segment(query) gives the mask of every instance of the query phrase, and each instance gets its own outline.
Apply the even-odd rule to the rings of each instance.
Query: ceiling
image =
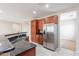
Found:
[[[4,20],[9,21],[18,22],[27,21],[31,18],[38,18],[49,15],[61,10],[71,7],[79,5],[79,4],[73,3],[75,4],[71,3],[70,4],[66,3],[49,3],[48,6],[49,4],[49,8],[46,8],[45,5],[47,4],[44,3],[0,3],[0,11],[1,9],[2,13],[0,13],[0,20]],[[38,12],[35,14],[33,14],[33,10],[34,11]]]

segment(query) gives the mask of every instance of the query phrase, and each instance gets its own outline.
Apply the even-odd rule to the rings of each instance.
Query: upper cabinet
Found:
[[[57,24],[58,22],[58,16],[51,16],[46,18],[47,22],[45,23],[53,23]]]
[[[45,20],[44,17],[43,19],[39,19],[38,22],[38,29],[41,30],[42,30]]]

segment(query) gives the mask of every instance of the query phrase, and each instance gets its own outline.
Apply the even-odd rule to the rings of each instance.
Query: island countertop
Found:
[[[15,56],[23,52],[36,47],[36,45],[32,43],[30,43],[24,40],[21,40],[12,45],[16,48],[14,50],[10,51],[10,56]]]

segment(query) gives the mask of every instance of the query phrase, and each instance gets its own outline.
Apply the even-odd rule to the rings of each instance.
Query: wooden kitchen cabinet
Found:
[[[53,23],[58,24],[58,16],[49,16],[51,17],[47,17],[47,23]]]
[[[40,33],[40,31],[43,31],[43,26],[45,22],[45,18],[41,18],[43,19],[39,19],[38,22],[38,32]],[[43,38],[42,34],[41,34],[37,34],[38,43],[42,45],[43,43]]]
[[[43,45],[43,36],[41,35],[39,35],[39,44]]]
[[[36,24],[37,20],[33,20],[32,22],[31,20],[31,41],[37,43],[36,36],[36,32],[37,28]]]
[[[44,23],[44,19],[39,19],[41,20],[32,20],[31,23],[31,41],[36,43],[41,44],[43,43],[43,39],[41,39],[41,35],[39,35],[40,30],[44,29],[43,28]]]
[[[32,48],[19,54],[16,56],[35,56],[36,54],[36,48]]]
[[[43,29],[43,27],[45,19],[42,19],[38,20],[38,29],[41,29],[39,30]]]
[[[38,42],[37,43],[42,45],[43,43],[43,39],[42,35],[36,35],[36,39]]]

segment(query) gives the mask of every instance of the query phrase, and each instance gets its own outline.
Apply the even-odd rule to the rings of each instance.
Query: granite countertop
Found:
[[[10,51],[10,55],[13,56],[15,56],[19,54],[32,48],[36,47],[36,45],[28,42],[24,40],[21,40],[12,45],[16,48],[14,50]]]
[[[4,35],[0,35],[0,51],[1,55],[3,53],[5,53],[14,49],[14,47],[11,43]]]
[[[21,32],[17,33],[5,34],[5,36],[17,35],[17,34],[28,33],[26,32]]]

